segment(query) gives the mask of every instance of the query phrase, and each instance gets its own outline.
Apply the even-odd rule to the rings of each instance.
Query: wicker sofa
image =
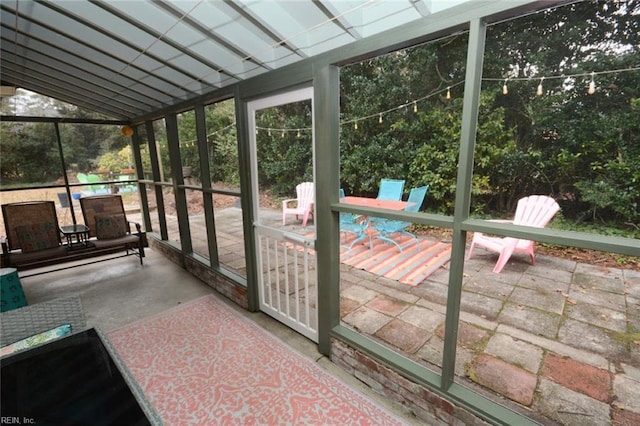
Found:
[[[97,261],[131,255],[138,256],[142,265],[146,239],[138,224],[127,220],[120,195],[103,195],[91,197],[80,198],[85,223],[89,228],[89,238],[85,243],[72,249],[62,241],[54,201],[33,201],[1,205],[7,235],[2,239],[2,267],[13,267],[20,271],[110,255],[117,254]],[[54,270],[65,269],[72,266],[51,269]],[[131,231],[134,226],[135,232]]]

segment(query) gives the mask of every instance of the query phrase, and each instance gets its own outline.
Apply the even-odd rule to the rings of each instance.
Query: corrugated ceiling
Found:
[[[20,87],[119,119],[131,119],[182,102],[206,93],[396,27],[468,0],[317,0],[313,1],[237,0],[115,0],[58,0],[54,1],[2,0],[0,4],[1,20],[1,83]]]

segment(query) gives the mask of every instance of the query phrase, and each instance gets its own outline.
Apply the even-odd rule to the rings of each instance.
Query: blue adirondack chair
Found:
[[[361,216],[350,213],[340,213],[340,232],[344,238],[344,242],[343,247],[349,250],[357,243],[367,238],[368,238],[367,230],[369,226],[369,222],[368,219]],[[349,233],[355,236],[354,240],[348,245],[346,244]],[[340,187],[339,198],[342,199],[346,196],[344,190]]]
[[[390,179],[381,179],[378,196],[377,195],[377,199],[386,200],[401,200],[403,192],[405,182],[404,180]]]
[[[413,234],[405,230],[413,223],[396,220],[391,220],[380,218],[376,218],[372,220],[372,225],[378,233],[373,234],[373,238],[377,238],[391,243],[397,246],[401,253],[403,249],[401,245],[390,236],[393,234],[402,234],[407,235],[413,238],[418,246],[419,243],[418,238]],[[420,210],[429,187],[428,185],[416,188],[413,188],[409,194],[408,203],[404,210],[405,211],[416,212]]]

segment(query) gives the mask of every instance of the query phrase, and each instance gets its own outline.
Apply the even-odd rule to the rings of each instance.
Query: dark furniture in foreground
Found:
[[[51,201],[33,201],[1,205],[6,231],[6,239],[2,241],[2,266],[15,268],[20,271],[115,254],[120,255],[96,260],[101,261],[123,256],[134,255],[139,256],[141,265],[147,239],[139,224],[127,220],[121,197],[117,195],[106,195],[80,198],[85,224],[89,229],[87,234],[80,237],[82,244],[66,244],[62,242],[61,233],[56,214],[55,203]],[[75,265],[53,269],[58,270],[80,265]],[[135,232],[131,231],[133,225]]]
[[[0,314],[0,347],[60,326],[70,327],[73,334],[31,347],[0,358],[0,411],[3,419],[19,419],[21,424],[58,425],[162,425],[162,420],[149,404],[139,387],[104,334],[97,329],[87,329],[81,300],[78,295],[50,300],[5,312]]]
[[[98,329],[91,328],[6,357],[1,360],[1,416],[5,419],[17,418],[34,424],[53,425],[161,425],[162,420],[149,404],[142,392],[118,357],[105,336]]]

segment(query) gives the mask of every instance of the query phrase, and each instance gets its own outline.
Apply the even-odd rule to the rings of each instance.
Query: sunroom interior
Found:
[[[390,396],[421,422],[488,422],[494,424],[572,423],[591,410],[588,397],[566,411],[551,404],[555,382],[544,375],[543,357],[552,352],[571,358],[572,342],[546,330],[584,322],[566,313],[572,279],[599,274],[589,267],[537,258],[537,274],[525,257],[499,275],[491,274],[497,258],[489,252],[466,260],[470,235],[478,232],[624,256],[640,257],[640,244],[637,238],[507,224],[474,216],[474,163],[480,162],[477,146],[481,94],[489,81],[507,88],[508,75],[483,76],[487,34],[492,26],[555,8],[570,7],[575,1],[442,1],[438,0],[277,2],[173,2],[169,0],[128,2],[24,2],[17,0],[0,3],[2,24],[1,73],[3,95],[1,155],[10,144],[26,144],[24,127],[35,126],[55,153],[45,158],[12,157],[17,169],[31,163],[56,161],[60,176],[38,184],[3,179],[0,185],[2,204],[48,197],[57,202],[59,224],[82,223],[78,198],[103,193],[120,193],[130,217],[142,223],[151,250],[166,257],[245,310],[266,313],[310,340],[321,353],[382,394],[399,385],[384,384],[373,371],[363,372],[340,356],[350,351],[400,381],[413,383],[416,397]],[[376,186],[366,164],[344,164],[341,152],[359,127],[382,124],[391,114],[416,112],[429,97],[458,97],[455,149],[455,187],[446,195],[449,211],[400,211],[374,205],[341,203],[340,188],[349,188],[353,196],[370,196]],[[450,44],[463,45],[464,56],[457,65],[460,82],[451,75],[441,87],[363,116],[351,115],[352,108],[372,95],[361,87],[342,87],[341,74],[363,62],[436,44],[445,51]],[[340,223],[344,214],[399,221],[434,230],[448,250],[446,261],[411,285],[357,267],[354,247],[366,257],[374,245],[393,252],[378,238],[345,249]],[[614,340],[591,367],[610,372],[609,395],[598,400],[607,419],[640,418],[640,406],[612,403],[640,388],[640,350],[631,341],[619,346]],[[540,354],[537,364],[523,368],[534,384],[496,385],[483,375],[492,367],[484,351],[507,365],[509,344],[524,354]],[[310,227],[282,215],[282,198],[268,196],[275,182],[295,198],[295,185],[307,181],[314,182],[315,194]],[[34,116],[4,93],[4,88],[22,88],[98,115],[66,117],[48,115],[43,108]],[[112,153],[127,165],[112,170],[77,160],[79,130],[110,143]],[[613,331],[632,336],[639,328],[640,273],[619,268],[626,328]],[[269,180],[278,155],[264,149],[265,139],[280,139],[300,152],[293,182],[285,175]],[[550,293],[555,306],[540,308],[501,293],[507,287],[523,300]],[[298,298],[279,286],[285,279],[314,294]],[[568,281],[566,290],[555,284],[559,269]],[[341,178],[347,167],[356,168],[350,181]],[[403,250],[425,250],[420,242]],[[536,283],[529,288],[515,285],[520,282]],[[587,347],[578,347],[578,354],[590,353]],[[280,295],[293,303],[280,304]],[[428,191],[438,191],[434,181]]]

